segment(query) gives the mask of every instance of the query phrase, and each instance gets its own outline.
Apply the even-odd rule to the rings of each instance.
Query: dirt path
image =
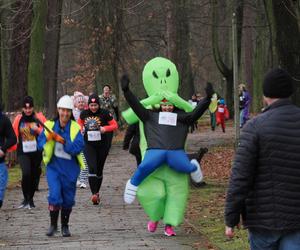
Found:
[[[11,189],[7,191],[5,202],[0,212],[0,249],[119,249],[192,249],[195,242],[205,242],[205,239],[194,230],[187,232],[186,227],[182,227],[176,228],[177,237],[168,238],[163,235],[163,225],[160,225],[157,231],[151,234],[147,232],[146,226],[147,218],[142,209],[136,201],[133,205],[124,205],[122,198],[123,189],[127,179],[129,178],[135,167],[135,159],[125,151],[123,151],[119,145],[114,145],[109,156],[105,169],[104,180],[102,188],[102,202],[100,206],[93,206],[90,201],[90,193],[88,189],[78,189],[76,200],[76,204],[71,215],[70,226],[72,237],[68,238],[62,238],[59,234],[52,238],[45,236],[49,224],[49,220],[47,208],[47,186],[43,177],[41,184],[41,191],[37,192],[35,196],[35,200],[36,208],[31,210],[25,209],[16,209],[22,198],[20,188]],[[196,150],[201,146],[211,146],[218,142],[223,141],[230,140],[232,133],[223,134],[219,130],[213,133],[207,128],[200,132],[190,134],[188,138],[188,147],[190,151]],[[201,247],[198,245],[197,249],[206,249]]]

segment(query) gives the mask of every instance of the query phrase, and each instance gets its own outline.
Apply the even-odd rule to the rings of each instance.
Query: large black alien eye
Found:
[[[171,73],[170,74],[170,69],[167,69],[166,73],[166,77],[169,77]]]
[[[158,77],[155,71],[153,71],[152,74],[154,77],[158,79]]]

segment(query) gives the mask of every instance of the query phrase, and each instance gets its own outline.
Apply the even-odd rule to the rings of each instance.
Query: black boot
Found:
[[[73,209],[64,209],[64,207],[61,211],[61,219],[62,235],[64,237],[70,237],[71,235],[70,231],[69,230],[69,226],[68,226],[70,214],[72,210]]]
[[[50,214],[51,224],[46,235],[51,237],[52,236],[57,232],[57,225],[59,213],[59,210],[55,210],[57,211],[50,211]]]

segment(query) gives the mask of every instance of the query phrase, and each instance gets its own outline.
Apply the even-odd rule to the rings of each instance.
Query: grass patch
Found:
[[[18,185],[20,185],[21,177],[22,173],[21,175],[21,170],[19,165],[15,165],[14,167],[8,169],[9,178],[8,183],[8,187],[10,188],[14,187]]]
[[[187,210],[187,221],[191,224],[200,232],[207,237],[209,241],[215,248],[225,250],[242,250],[249,249],[248,238],[246,230],[236,230],[234,238],[229,240],[224,234],[225,230],[224,219],[224,210],[225,196],[226,184],[216,180],[208,180],[206,186],[197,189],[195,188],[191,189],[190,196],[189,204]]]
[[[8,182],[8,188],[13,188],[21,185],[22,173],[20,166],[21,165],[15,165],[14,167],[8,168],[8,173],[9,177]],[[42,175],[45,175],[45,168],[43,165],[42,170]]]

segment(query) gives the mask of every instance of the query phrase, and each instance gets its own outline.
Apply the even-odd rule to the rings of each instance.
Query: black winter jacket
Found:
[[[280,99],[264,110],[264,112],[248,122],[243,129],[233,165],[231,177],[227,194],[225,209],[225,222],[227,226],[233,227],[239,224],[241,214],[246,228],[264,228],[270,230],[300,230],[300,109],[294,105],[287,99]]]
[[[140,123],[137,123],[129,125],[126,131],[125,136],[123,142],[123,149],[125,150],[129,149],[129,152],[134,155],[139,154],[140,156],[139,140],[140,142],[139,124]]]

